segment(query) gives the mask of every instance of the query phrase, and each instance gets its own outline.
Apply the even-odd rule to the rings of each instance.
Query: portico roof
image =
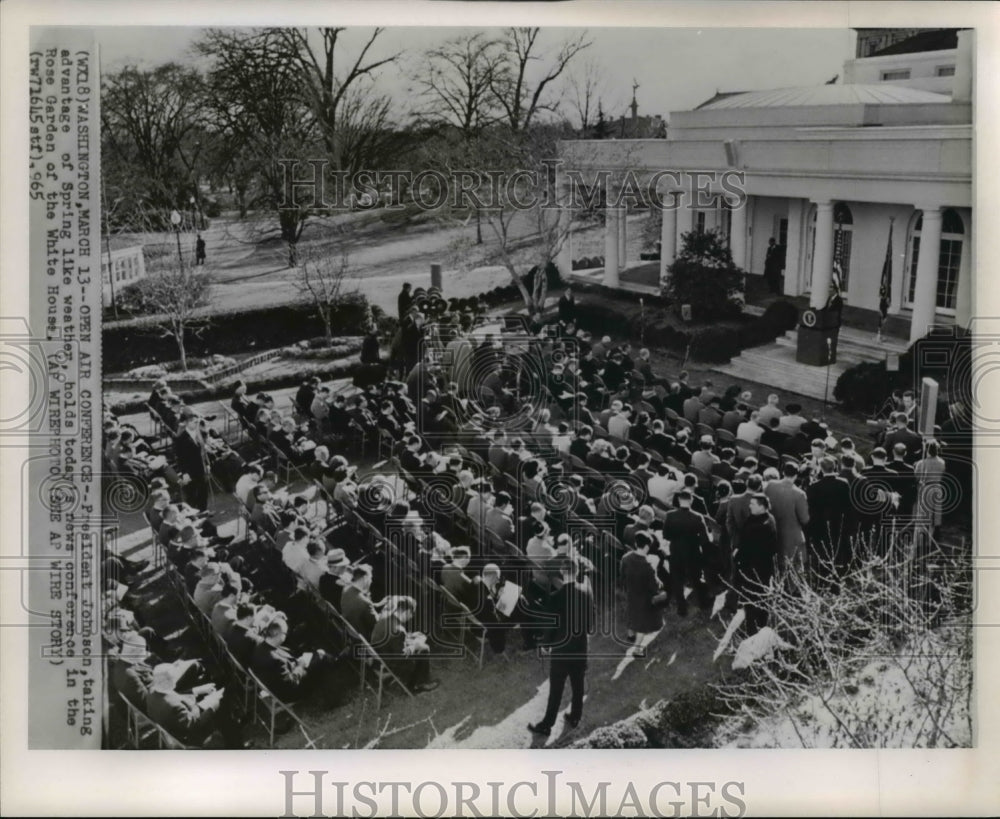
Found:
[[[709,102],[698,108],[702,111],[727,109],[849,105],[858,104],[914,104],[947,103],[951,101],[949,96],[913,88],[884,83],[880,84],[842,84],[796,87],[748,92],[722,97]]]

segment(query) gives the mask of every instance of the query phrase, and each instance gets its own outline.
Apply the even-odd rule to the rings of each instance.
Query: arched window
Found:
[[[946,209],[942,215],[942,231],[938,261],[936,288],[936,309],[947,312],[954,312],[956,306],[957,288],[962,256],[964,233],[964,224],[959,214],[954,209]],[[908,275],[906,297],[906,305],[912,306],[915,296],[922,224],[922,213],[913,224],[909,244],[909,260],[907,266]]]

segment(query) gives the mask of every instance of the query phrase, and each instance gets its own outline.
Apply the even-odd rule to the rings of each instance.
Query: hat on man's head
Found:
[[[195,412],[189,407],[185,406],[180,412],[179,416],[181,420],[189,420],[193,418],[197,417]]]
[[[146,640],[141,635],[131,630],[123,635],[118,654],[119,658],[123,661],[131,663],[137,663],[146,659],[148,652]]]
[[[342,568],[350,565],[350,562],[346,555],[346,552],[341,548],[335,548],[326,553],[326,559],[329,568]]]

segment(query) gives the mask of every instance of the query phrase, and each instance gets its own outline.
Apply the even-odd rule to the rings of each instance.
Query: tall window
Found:
[[[948,208],[942,215],[942,232],[938,259],[936,293],[936,308],[946,312],[954,312],[956,305],[958,279],[961,262],[964,236],[964,224],[957,212]],[[922,213],[915,222],[911,230],[909,261],[907,266],[908,280],[906,303],[911,307],[915,299],[922,224]]]
[[[732,210],[727,201],[723,198],[720,205],[720,222],[719,229],[727,247],[731,248],[732,222]]]
[[[705,211],[699,211],[696,213],[695,224],[696,233],[704,233],[706,226],[706,215]]]

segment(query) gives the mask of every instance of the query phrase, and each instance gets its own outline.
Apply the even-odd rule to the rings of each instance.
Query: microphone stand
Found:
[[[828,396],[830,373],[830,368],[832,356],[832,339],[828,338],[826,339],[828,355],[827,353],[826,376],[826,380],[824,394],[824,419],[825,421],[828,410]]]

